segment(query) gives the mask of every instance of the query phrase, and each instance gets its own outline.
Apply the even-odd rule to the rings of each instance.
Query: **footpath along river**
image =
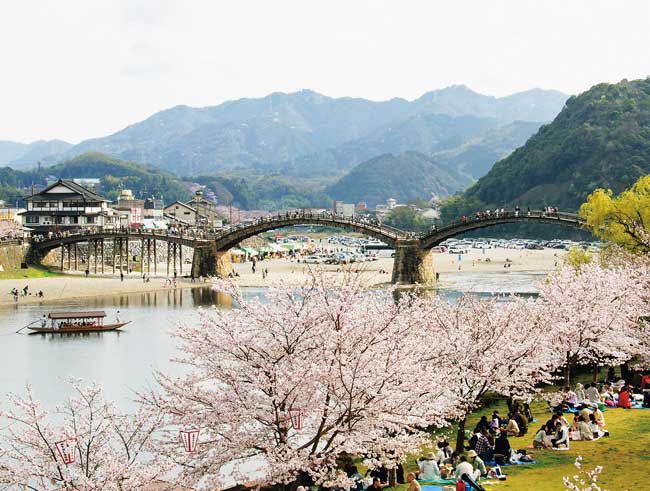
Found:
[[[0,406],[5,407],[7,392],[24,394],[26,384],[31,384],[36,397],[51,408],[70,394],[65,379],[69,376],[97,382],[103,386],[108,398],[115,401],[124,409],[131,407],[135,392],[154,386],[152,371],[161,370],[176,373],[181,369],[169,360],[177,353],[176,342],[171,333],[178,323],[199,322],[199,308],[229,308],[229,298],[206,288],[172,290],[81,299],[48,305],[13,305],[0,308]],[[122,319],[132,321],[123,331],[77,335],[28,335],[26,329],[19,335],[15,331],[48,312],[65,310],[106,310],[109,320],[113,320],[118,309]],[[544,274],[524,273],[501,274],[479,273],[446,274],[450,286],[440,289],[440,294],[453,298],[465,292],[472,292],[484,295],[495,293],[508,293],[535,294],[535,282],[540,281]],[[263,288],[243,288],[246,296],[264,295]]]

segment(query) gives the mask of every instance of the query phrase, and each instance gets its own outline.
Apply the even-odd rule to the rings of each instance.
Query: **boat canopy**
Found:
[[[79,312],[52,312],[48,314],[48,318],[53,319],[71,319],[94,318],[102,318],[106,317],[106,313],[103,311],[81,311]]]

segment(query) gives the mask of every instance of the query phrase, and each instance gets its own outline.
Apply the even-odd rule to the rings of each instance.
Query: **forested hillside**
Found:
[[[445,166],[440,164],[431,158],[419,152],[406,152],[397,155],[387,154],[374,158],[356,166],[353,170],[327,189],[327,193],[334,199],[355,203],[362,201],[373,207],[389,198],[394,198],[401,202],[406,202],[416,199],[430,199],[433,195],[445,197],[466,187],[471,181],[469,177]]]
[[[650,173],[650,79],[631,81],[623,81],[617,84],[599,84],[582,94],[568,100],[565,107],[553,122],[544,126],[521,147],[506,158],[496,163],[491,170],[464,193],[450,200],[443,208],[443,218],[451,219],[480,208],[515,205],[537,207],[548,205],[558,206],[563,210],[576,211],[580,205],[595,188],[609,188],[617,193],[629,187],[641,176]]]
[[[121,189],[131,189],[137,197],[163,196],[167,203],[179,199],[189,199],[191,194],[186,187],[174,177],[147,166],[121,161],[99,153],[87,153],[63,163],[37,171],[19,171],[8,168],[0,168],[0,198],[13,203],[21,196],[28,194],[32,184],[38,187],[44,187],[47,178],[60,178],[64,179],[85,178],[100,178],[100,185],[97,191],[104,196],[112,200],[116,199]]]

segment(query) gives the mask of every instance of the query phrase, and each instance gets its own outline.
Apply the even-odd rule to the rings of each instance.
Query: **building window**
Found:
[[[55,223],[58,224],[63,224],[64,222],[64,217],[58,216],[56,217],[55,218]]]
[[[80,218],[76,216],[72,216],[74,217],[70,217],[70,223],[73,224],[78,224],[79,222],[78,218]]]
[[[26,219],[26,223],[29,224],[38,224],[39,222],[39,217],[37,216],[27,216]]]
[[[95,222],[95,217],[93,216],[90,216],[86,217],[86,222],[89,224],[94,224]]]

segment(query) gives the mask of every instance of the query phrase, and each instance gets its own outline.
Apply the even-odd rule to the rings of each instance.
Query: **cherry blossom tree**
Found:
[[[441,346],[426,344],[423,302],[408,295],[396,302],[390,292],[364,291],[359,279],[351,275],[342,286],[326,275],[316,273],[300,288],[277,284],[268,289],[265,300],[244,298],[236,288],[221,282],[217,287],[230,293],[240,308],[204,311],[200,325],[180,325],[175,332],[184,356],[177,360],[188,368],[186,375],[174,377],[161,373],[156,374],[164,394],[151,393],[142,396],[145,403],[168,414],[169,436],[160,444],[163,451],[183,465],[182,482],[219,485],[219,472],[226,466],[241,479],[255,478],[259,484],[289,483],[307,476],[318,483],[346,486],[351,484],[336,462],[347,455],[365,456],[367,465],[395,464],[395,460],[429,441],[424,427],[444,425],[457,406]],[[177,441],[178,428],[201,428],[197,453],[185,454]],[[293,428],[289,416],[289,411],[301,410],[302,428]],[[433,372],[422,360],[432,356],[442,361]],[[246,467],[256,464],[264,471],[253,477]]]
[[[623,363],[646,348],[647,331],[640,319],[648,314],[647,289],[643,285],[648,282],[644,272],[635,268],[605,268],[596,264],[588,264],[577,270],[573,268],[565,268],[550,275],[547,280],[539,285],[541,299],[544,303],[545,324],[548,328],[548,337],[555,350],[564,357],[563,363],[565,384],[569,385],[571,368],[577,364],[602,366]]]
[[[550,380],[550,372],[556,368],[557,359],[548,347],[547,332],[541,322],[539,305],[536,301],[512,296],[505,299],[496,297],[485,299],[470,294],[462,296],[456,303],[443,300],[435,301],[427,325],[429,344],[440,343],[445,349],[444,358],[451,366],[452,378],[447,381],[459,398],[461,414],[456,448],[462,450],[466,415],[479,406],[484,395],[490,391],[511,398],[517,397],[529,399],[535,394],[537,385]]]
[[[67,489],[83,491],[121,491],[140,490],[163,476],[172,467],[161,460],[144,456],[144,452],[151,451],[151,438],[160,421],[160,416],[149,412],[141,412],[128,416],[119,413],[114,406],[104,400],[101,388],[96,385],[83,386],[82,381],[70,379],[75,394],[49,414],[34,397],[31,387],[27,386],[27,397],[9,396],[10,409],[0,412],[0,483],[11,488],[36,491]],[[67,439],[76,450],[76,462],[66,465],[56,443]]]
[[[589,471],[582,468],[582,457],[578,456],[574,464],[579,471],[579,473],[571,477],[565,476],[563,480],[565,486],[568,491],[608,491],[598,486],[598,479],[603,470],[603,466],[597,466]]]

